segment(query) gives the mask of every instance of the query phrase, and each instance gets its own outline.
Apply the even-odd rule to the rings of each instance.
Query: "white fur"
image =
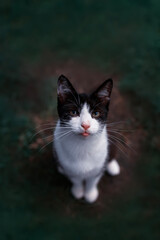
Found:
[[[97,133],[100,128],[98,121],[96,119],[92,118],[89,112],[89,110],[87,104],[84,104],[83,108],[82,108],[80,116],[74,117],[70,120],[69,124],[72,128],[72,129],[75,133],[79,133],[79,134],[84,132],[84,130],[82,126],[80,125],[83,124],[89,124],[90,126],[90,127],[87,131],[88,133],[93,134]]]
[[[99,194],[98,189],[96,186],[94,187],[90,190],[91,191],[85,192],[84,196],[86,201],[90,203],[92,203],[97,200]]]
[[[58,123],[55,132],[55,139],[54,143],[60,164],[62,166],[63,170],[67,175],[76,176],[78,175],[80,178],[87,175],[88,177],[91,175],[98,174],[99,170],[103,165],[105,161],[107,154],[107,146],[108,144],[106,136],[106,129],[104,128],[102,132],[98,135],[85,137],[77,134],[71,133],[65,136],[65,135],[60,138],[59,136],[61,136],[66,130],[60,128],[59,125],[59,121]],[[90,173],[93,172],[93,174]]]
[[[101,128],[99,123],[96,119],[92,118],[89,112],[88,108],[85,103],[81,112],[80,116],[72,118],[67,124],[71,129],[61,127],[58,120],[54,135],[54,145],[56,152],[58,156],[58,160],[62,168],[61,172],[67,176],[73,184],[71,191],[74,197],[78,199],[83,197],[90,203],[96,200],[98,196],[98,192],[97,185],[102,175],[100,174],[105,162],[108,155],[108,140],[106,128],[105,126],[100,132]],[[90,126],[86,131],[91,134],[85,138],[82,134],[85,131],[81,125],[83,123],[89,124]],[[83,185],[85,180],[85,186]]]
[[[83,184],[79,184],[79,185],[74,184],[71,189],[72,195],[77,199],[79,199],[83,197],[84,195],[84,191]]]
[[[120,167],[118,163],[114,158],[111,162],[107,163],[106,169],[109,174],[113,176],[118,175],[120,172]]]

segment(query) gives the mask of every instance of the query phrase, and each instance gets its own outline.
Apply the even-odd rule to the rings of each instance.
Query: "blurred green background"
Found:
[[[1,89],[0,102],[0,120],[1,124],[0,133],[1,140],[0,149],[1,154],[0,167],[0,239],[4,240],[61,239],[135,239],[160,239],[160,191],[159,187],[160,177],[160,128],[159,124],[160,100],[160,0],[115,0],[111,1],[81,0],[68,0],[64,1],[58,0],[20,0],[1,0],[0,5],[0,85]],[[63,186],[64,179],[58,176],[54,180],[54,168],[52,168],[51,147],[48,153],[37,153],[37,149],[32,149],[28,147],[35,128],[34,117],[42,118],[50,116],[56,116],[56,76],[50,75],[42,77],[43,65],[64,63],[71,59],[76,62],[87,64],[102,71],[106,70],[119,76],[118,83],[119,89],[129,103],[131,111],[138,122],[145,131],[142,146],[142,151],[134,169],[134,187],[126,190],[123,194],[114,200],[111,207],[104,207],[101,212],[95,211],[96,206],[90,206],[76,202],[70,197],[68,183]],[[52,204],[50,198],[49,205],[44,197],[48,192],[56,198]],[[67,211],[63,212],[63,205],[67,206]],[[48,156],[48,162],[42,160]],[[38,76],[42,78],[40,83],[38,80]],[[40,73],[36,73],[41,69]]]

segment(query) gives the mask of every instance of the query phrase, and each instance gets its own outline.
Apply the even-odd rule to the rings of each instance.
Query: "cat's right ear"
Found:
[[[63,103],[64,102],[65,102],[68,97],[71,96],[76,95],[77,93],[75,89],[73,87],[69,80],[63,75],[61,75],[58,79],[58,85],[57,90],[58,100]]]
[[[110,96],[112,91],[113,85],[113,80],[111,79],[109,79],[105,81],[104,80],[103,84],[101,84],[97,90],[92,94],[93,97],[96,98],[94,97],[98,98],[98,100],[104,103],[108,103],[110,100]]]

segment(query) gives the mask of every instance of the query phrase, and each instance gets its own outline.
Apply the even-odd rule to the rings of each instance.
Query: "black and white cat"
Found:
[[[73,184],[71,190],[74,197],[78,199],[84,197],[86,201],[91,203],[97,200],[99,194],[97,186],[105,170],[112,176],[120,174],[120,168],[116,159],[110,157],[109,150],[109,144],[106,124],[108,111],[109,109],[110,97],[113,85],[112,79],[107,80],[94,92],[90,95],[84,94],[78,94],[70,82],[65,76],[61,75],[58,80],[58,111],[59,117],[54,134],[54,146],[58,159],[59,166],[58,169],[62,174],[66,175]]]

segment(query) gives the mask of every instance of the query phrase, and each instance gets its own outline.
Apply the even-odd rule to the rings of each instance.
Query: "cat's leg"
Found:
[[[79,199],[83,197],[84,195],[84,191],[83,180],[77,177],[74,177],[70,178],[71,183],[72,181],[72,186],[71,191],[72,195],[77,199]]]
[[[116,176],[116,175],[120,174],[120,167],[116,159],[112,159],[112,160],[108,162],[107,161],[106,170],[108,173],[109,174],[112,176]]]
[[[86,201],[90,203],[92,203],[97,200],[99,193],[97,186],[101,178],[102,174],[98,175],[100,176],[95,177],[91,177],[87,179],[86,180],[85,189],[84,196]]]

